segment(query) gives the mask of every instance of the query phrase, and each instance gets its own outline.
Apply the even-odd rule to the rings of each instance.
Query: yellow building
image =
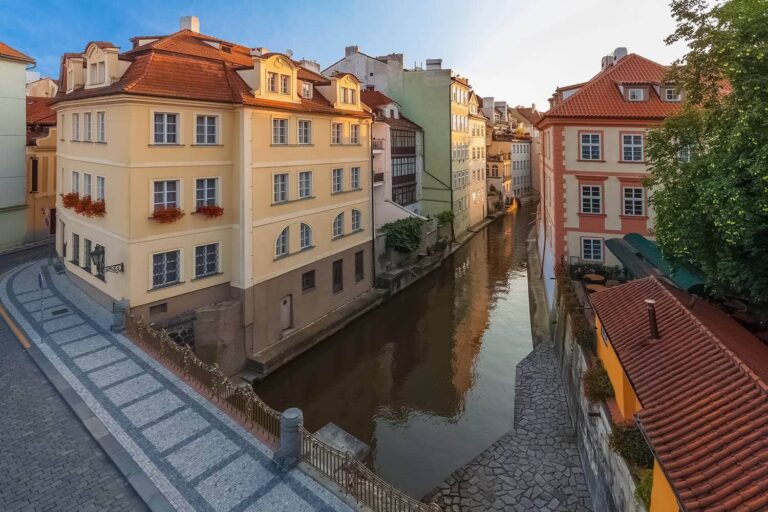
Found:
[[[27,96],[26,101],[27,133],[26,158],[27,189],[27,230],[26,241],[31,242],[43,240],[55,234],[56,222],[56,147],[57,134],[56,123],[57,115],[50,107],[51,97],[37,97]]]
[[[614,390],[620,422],[636,422],[654,455],[650,512],[667,512],[681,510],[764,510],[768,495],[768,481],[765,477],[765,461],[768,456],[768,423],[761,411],[768,410],[768,347],[722,311],[700,299],[649,276],[593,294],[590,299],[596,315],[597,353],[605,368]]]
[[[452,177],[452,196],[454,220],[454,230],[457,235],[465,233],[470,226],[470,150],[469,102],[471,90],[467,80],[455,74],[451,79],[451,101],[450,105],[451,125],[451,149],[452,163],[451,167]]]
[[[61,87],[54,104],[59,117],[58,178],[61,192],[72,195],[60,197],[57,248],[69,272],[105,302],[128,298],[132,310],[153,322],[162,322],[207,304],[236,299],[242,307],[235,327],[242,333],[246,358],[284,339],[371,288],[373,264],[371,250],[370,113],[361,106],[358,80],[352,75],[321,76],[311,63],[260,48],[249,48],[199,33],[197,18],[184,17],[180,31],[167,36],[133,37],[133,48],[121,54],[112,43],[90,42],[82,53],[63,55]]]
[[[486,125],[487,119],[481,110],[482,100],[472,91],[469,106],[469,127],[470,131],[469,144],[470,200],[470,226],[474,226],[484,221],[487,214],[486,169]]]

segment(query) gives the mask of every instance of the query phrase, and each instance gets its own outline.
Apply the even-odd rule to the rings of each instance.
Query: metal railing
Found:
[[[217,364],[208,364],[199,359],[188,345],[181,345],[172,340],[165,330],[156,330],[140,317],[126,315],[126,332],[132,339],[148,349],[169,366],[202,389],[219,404],[225,407],[247,426],[253,428],[266,437],[274,449],[279,446],[281,427],[280,422],[281,414],[267,405],[250,388],[233,384],[218,368]],[[435,503],[427,504],[410,497],[383,480],[350,453],[345,453],[325,443],[301,425],[300,430],[300,459],[339,486],[347,495],[376,512],[441,512],[441,508]]]
[[[278,445],[280,434],[280,413],[267,405],[248,387],[235,385],[219,370],[218,365],[205,363],[196,356],[189,346],[179,344],[172,340],[165,330],[156,330],[146,323],[141,316],[137,318],[129,314],[126,319],[126,331],[131,338],[147,348],[186,379],[196,384],[213,399],[232,413],[247,426],[262,434],[273,448]]]

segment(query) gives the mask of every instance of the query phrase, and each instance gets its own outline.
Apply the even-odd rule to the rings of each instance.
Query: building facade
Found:
[[[538,123],[542,144],[540,172],[542,188],[539,221],[539,250],[547,284],[548,300],[553,301],[554,266],[559,261],[615,265],[619,262],[604,248],[605,240],[633,232],[653,237],[653,211],[648,202],[650,191],[642,184],[648,173],[645,151],[646,130],[660,125],[664,118],[680,110],[681,93],[663,81],[667,68],[636,54],[627,54],[626,49],[620,47],[613,54],[602,59],[602,70],[588,82],[558,89],[551,100],[551,107]]]
[[[55,234],[57,222],[56,217],[56,182],[57,114],[49,107],[53,97],[37,97],[27,96],[26,101],[27,131],[26,159],[27,213],[27,230],[26,241],[31,242],[47,239]]]
[[[0,41],[0,160],[2,164],[0,168],[0,250],[24,243],[27,231],[27,192],[26,188],[27,182],[25,166],[26,126],[26,69],[35,63],[33,59]]]
[[[53,105],[59,117],[58,180],[61,193],[56,247],[71,275],[103,301],[129,299],[132,311],[154,322],[163,322],[204,305],[234,300],[239,306],[233,328],[243,337],[246,357],[280,341],[372,288],[370,139],[372,117],[361,104],[359,81],[350,74],[326,78],[286,55],[259,48],[252,49],[199,33],[197,18],[185,17],[179,32],[166,36],[135,36],[132,49],[120,54],[112,43],[91,42],[82,53],[66,54],[62,60],[62,85]]]
[[[519,135],[512,139],[511,146],[512,173],[511,194],[511,198],[519,200],[532,194],[531,169],[531,139],[523,135]]]
[[[481,109],[481,100],[473,91],[470,98],[469,113],[470,136],[469,141],[470,146],[469,150],[470,156],[469,164],[470,182],[470,218],[469,222],[470,226],[476,226],[485,220],[488,210],[486,175],[486,125],[487,119]]]

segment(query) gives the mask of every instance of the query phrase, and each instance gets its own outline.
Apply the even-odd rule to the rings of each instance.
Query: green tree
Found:
[[[678,29],[666,39],[668,44],[684,40],[690,51],[671,68],[668,79],[687,94],[680,114],[667,119],[662,127],[649,135],[648,152],[652,172],[649,184],[654,190],[652,201],[657,214],[656,235],[665,255],[691,262],[705,272],[714,291],[734,290],[760,302],[768,301],[768,0],[732,0],[712,6],[706,0],[672,0],[671,5]]]

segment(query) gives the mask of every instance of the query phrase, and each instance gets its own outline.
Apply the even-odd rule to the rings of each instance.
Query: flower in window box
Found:
[[[196,208],[196,213],[204,214],[207,219],[219,217],[223,215],[223,207],[216,205],[201,205]]]
[[[173,223],[180,219],[184,214],[184,213],[180,208],[176,207],[159,207],[154,210],[151,218],[156,221],[160,223]]]
[[[61,194],[62,199],[62,203],[65,208],[74,208],[75,205],[79,203],[80,199],[78,192],[71,192],[66,194]]]
[[[90,196],[82,196],[79,200],[73,207],[74,211],[79,214],[86,214],[92,203],[92,200]]]
[[[105,205],[105,201],[103,200],[91,201],[90,202],[83,213],[86,217],[102,217],[106,214]]]

